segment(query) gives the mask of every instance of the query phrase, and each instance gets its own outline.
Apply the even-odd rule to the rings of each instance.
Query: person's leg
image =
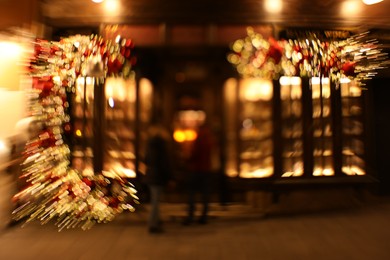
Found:
[[[210,177],[207,172],[205,172],[201,174],[201,181],[200,179],[202,203],[203,207],[201,216],[199,220],[199,223],[203,224],[207,223],[207,219],[209,210],[209,199],[210,189],[209,185],[210,185],[209,181],[209,177]]]
[[[161,227],[160,226],[160,217],[159,204],[161,193],[162,188],[160,186],[152,185],[150,186],[151,198],[150,204],[151,208],[148,225],[151,232],[160,231]]]
[[[190,173],[189,180],[187,184],[188,198],[188,202],[187,206],[188,206],[187,212],[187,216],[184,221],[183,224],[185,225],[189,225],[193,221],[195,212],[195,206],[196,186],[196,181],[194,173]]]

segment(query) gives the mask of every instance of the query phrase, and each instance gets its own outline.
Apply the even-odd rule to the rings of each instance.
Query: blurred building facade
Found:
[[[320,85],[304,79],[294,84],[292,79],[255,83],[266,86],[268,93],[261,93],[251,90],[250,83],[243,81],[226,58],[233,41],[246,36],[246,27],[251,26],[265,38],[296,37],[307,32],[320,33],[325,35],[352,34],[369,28],[384,44],[385,51],[389,49],[390,17],[372,9],[366,11],[379,17],[366,27],[356,16],[315,18],[307,15],[294,0],[289,3],[296,6],[296,14],[270,14],[263,11],[258,17],[249,12],[251,1],[244,1],[240,7],[228,2],[207,5],[201,1],[196,5],[170,1],[160,10],[150,9],[150,13],[143,11],[142,6],[134,6],[134,14],[124,7],[120,15],[105,15],[100,6],[91,2],[81,4],[77,1],[21,1],[16,5],[12,1],[2,0],[0,6],[3,14],[0,20],[0,28],[6,33],[13,27],[24,28],[38,37],[54,40],[76,34],[99,34],[108,39],[114,40],[117,35],[132,39],[136,45],[135,51],[137,58],[135,82],[127,84],[110,82],[101,97],[95,97],[94,102],[109,103],[112,98],[119,105],[104,114],[112,131],[113,140],[105,139],[105,145],[94,149],[105,149],[103,156],[112,166],[130,170],[126,176],[142,183],[143,163],[144,130],[152,118],[158,117],[171,131],[176,180],[180,183],[186,173],[186,153],[194,137],[192,130],[203,113],[211,125],[216,145],[213,153],[214,199],[224,202],[248,200],[248,192],[255,190],[268,191],[275,194],[275,201],[280,192],[293,189],[310,189],[338,187],[369,188],[379,193],[389,193],[390,178],[387,172],[390,141],[388,134],[390,126],[387,116],[390,109],[388,98],[389,70],[384,68],[373,80],[368,82],[364,90],[357,90],[351,82],[338,87],[327,83]],[[75,120],[93,108],[78,106],[77,95],[73,101]],[[172,197],[167,200],[180,201],[182,186],[178,185]],[[110,89],[110,84],[122,87],[126,97]],[[83,167],[84,161],[77,160],[76,154],[73,167]],[[89,95],[80,87],[79,99]],[[330,1],[326,9],[333,9],[336,1]],[[97,125],[91,121],[91,130]],[[73,14],[67,13],[70,9],[75,10]],[[85,145],[81,139],[78,145]],[[313,8],[322,6],[316,3]]]

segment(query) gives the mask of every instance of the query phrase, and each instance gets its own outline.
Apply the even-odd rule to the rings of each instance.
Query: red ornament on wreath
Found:
[[[267,58],[271,58],[273,59],[275,64],[279,64],[283,55],[283,47],[279,45],[278,41],[272,38],[269,39],[270,46],[268,51],[266,55]]]
[[[54,86],[54,84],[51,77],[44,77],[40,78],[34,78],[33,81],[33,87],[36,89],[41,90],[40,97],[42,98],[46,97],[50,95],[52,90]]]
[[[87,186],[92,187],[93,185],[92,181],[89,179],[85,177],[81,180],[87,185]]]
[[[355,70],[355,66],[356,66],[355,62],[353,62],[347,61],[349,62],[345,62],[342,66],[341,70],[343,71],[344,75],[348,76],[349,78],[349,76],[353,77],[351,76],[356,76]]]

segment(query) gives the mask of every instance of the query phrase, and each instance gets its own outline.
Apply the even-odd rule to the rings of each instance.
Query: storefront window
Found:
[[[281,106],[282,128],[282,161],[283,159],[282,177],[302,176],[304,171],[303,166],[304,166],[303,159],[303,142],[302,135],[303,137],[302,92],[302,80],[298,77],[281,77],[279,81],[280,83]]]

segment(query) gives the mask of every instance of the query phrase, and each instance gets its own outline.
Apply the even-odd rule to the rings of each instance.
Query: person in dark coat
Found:
[[[171,179],[171,169],[167,140],[169,136],[163,127],[159,125],[152,125],[148,131],[149,136],[146,148],[145,159],[146,167],[145,182],[148,186],[150,191],[150,201],[151,209],[148,222],[149,232],[152,233],[159,233],[163,232],[161,225],[160,212],[159,206],[161,197],[163,190],[167,185]]]
[[[212,163],[212,155],[211,157],[213,143],[212,134],[205,122],[199,128],[197,132],[197,137],[194,142],[188,164],[189,168],[188,177],[188,214],[183,223],[184,225],[188,225],[192,223],[194,219],[196,194],[199,192],[201,196],[202,210],[201,215],[198,221],[201,224],[206,224],[208,219],[210,188],[210,182]]]

